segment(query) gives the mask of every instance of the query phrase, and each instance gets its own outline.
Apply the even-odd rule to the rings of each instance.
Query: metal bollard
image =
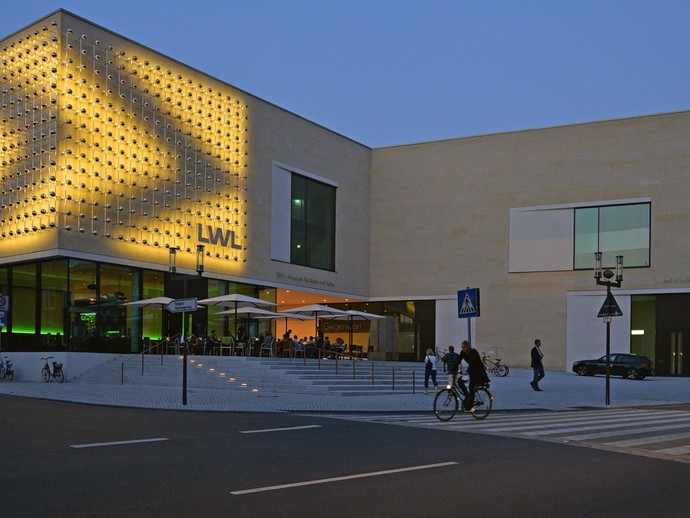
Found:
[[[392,390],[395,391],[395,367],[392,367]]]
[[[352,362],[353,372],[353,380],[357,379],[356,378],[356,363],[353,356]]]
[[[416,386],[416,374],[414,370],[412,373],[412,393],[413,395],[416,394],[416,390],[415,392]]]
[[[372,387],[375,383],[374,370],[374,362],[372,362],[371,365],[371,373]]]

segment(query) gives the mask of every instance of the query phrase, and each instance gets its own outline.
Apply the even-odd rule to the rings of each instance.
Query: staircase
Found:
[[[300,359],[244,357],[189,356],[187,367],[187,387],[192,389],[243,390],[304,394],[353,395],[377,395],[413,393],[413,378],[416,392],[423,391],[423,367],[421,363],[356,361],[348,360],[332,360]],[[76,378],[73,382],[157,386],[176,386],[182,383],[183,359],[174,355],[143,355],[144,368],[142,376],[142,358],[123,355],[114,358],[88,371]]]

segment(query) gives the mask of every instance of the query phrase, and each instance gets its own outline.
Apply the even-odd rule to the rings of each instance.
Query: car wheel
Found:
[[[589,371],[588,367],[584,365],[581,365],[576,368],[576,373],[581,376],[585,376],[590,374]]]
[[[626,373],[625,377],[629,379],[636,380],[644,378],[642,377],[641,377],[638,371],[634,368],[629,368],[626,372]]]

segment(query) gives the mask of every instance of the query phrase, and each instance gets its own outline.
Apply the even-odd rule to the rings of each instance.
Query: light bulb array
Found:
[[[230,89],[181,66],[174,69],[150,51],[140,48],[122,49],[69,29],[62,31],[56,22],[0,44],[0,240],[52,229],[162,249],[171,247],[194,254],[200,241],[204,243],[206,256],[245,263],[247,238],[248,106]]]

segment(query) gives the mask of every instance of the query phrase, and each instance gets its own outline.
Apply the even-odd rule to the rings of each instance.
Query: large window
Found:
[[[602,251],[602,264],[606,267],[615,266],[615,256],[623,254],[625,267],[648,267],[650,263],[650,203],[645,203],[634,204],[579,208],[575,209],[575,242],[574,265],[575,269],[592,269],[594,264],[594,252]]]
[[[291,206],[290,263],[297,264],[331,271],[335,271],[335,211],[336,191],[335,187],[317,181],[297,174],[292,174],[291,187]]]

